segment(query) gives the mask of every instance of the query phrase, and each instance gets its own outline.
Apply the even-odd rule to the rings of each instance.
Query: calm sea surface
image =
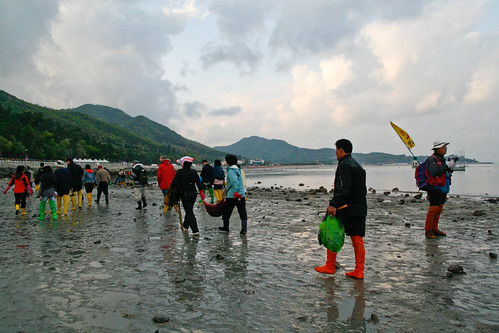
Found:
[[[331,190],[336,166],[287,166],[283,167],[261,168],[245,168],[247,186],[255,186],[268,187],[273,186],[298,189],[317,188],[321,186]],[[467,165],[466,171],[454,171],[452,179],[451,194],[468,195],[482,195],[499,196],[499,165],[493,164],[483,164],[481,165]],[[403,191],[417,191],[414,176],[414,169],[409,165],[365,165],[367,176],[367,188],[372,187],[378,191],[391,190],[396,187]],[[298,186],[301,182],[305,186]]]

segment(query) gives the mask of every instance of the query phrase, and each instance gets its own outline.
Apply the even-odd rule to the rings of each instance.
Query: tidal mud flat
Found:
[[[348,279],[343,273],[354,266],[353,248],[348,238],[338,257],[340,267],[334,275],[321,275],[312,268],[324,264],[326,250],[317,243],[317,230],[331,194],[320,191],[298,191],[280,188],[250,188],[248,198],[248,234],[241,236],[237,210],[233,213],[229,233],[220,232],[221,218],[210,217],[200,204],[195,209],[201,234],[199,238],[181,232],[178,215],[173,211],[163,214],[161,191],[152,185],[147,192],[149,206],[141,211],[136,211],[131,188],[111,187],[109,206],[102,203],[76,210],[54,222],[47,214],[43,223],[37,221],[39,199],[29,198],[26,216],[15,215],[13,193],[0,196],[2,232],[0,238],[0,321],[3,332],[232,332],[236,331],[323,332],[349,331],[372,332],[471,332],[495,332],[499,330],[499,267],[495,257],[499,249],[499,203],[492,197],[450,197],[442,213],[440,227],[449,236],[426,240],[423,229],[428,204],[424,197],[416,200],[413,193],[368,193],[365,280]],[[459,264],[466,274],[449,274],[448,268]]]

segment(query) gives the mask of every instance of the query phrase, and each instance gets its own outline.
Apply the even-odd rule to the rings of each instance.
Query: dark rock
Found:
[[[403,199],[399,201],[399,204],[405,204],[405,199],[404,201]]]
[[[370,320],[371,319],[373,323],[378,323],[379,321],[379,319],[378,314],[377,316],[374,312],[373,314],[372,312],[371,316]]]
[[[152,206],[157,206],[157,203],[152,203]]]
[[[418,193],[413,197],[416,199],[421,199],[423,195],[423,193]]]
[[[384,201],[384,199],[380,198],[379,199],[378,197],[377,202],[381,202],[380,203]]]
[[[447,278],[451,278],[455,275],[451,272],[447,272],[446,276]]]
[[[298,198],[297,200],[296,198],[296,202],[302,202],[302,199]]]
[[[410,228],[411,226],[411,224],[409,223],[405,223],[405,227],[406,227]]]
[[[389,191],[386,191],[382,193],[387,196],[391,194],[390,193]]]
[[[303,185],[305,184],[301,183],[297,186],[305,186]]]
[[[335,263],[335,268],[338,269],[342,266],[341,265],[337,260]]]
[[[498,198],[489,198],[487,201],[491,203],[497,203],[499,201]]]
[[[448,271],[454,274],[466,274],[462,266],[458,264],[452,264],[448,266],[447,271]]]
[[[396,187],[392,189],[393,192],[397,192],[400,190]]]
[[[492,235],[492,230],[488,230],[488,234],[491,235]]]
[[[159,323],[164,323],[169,322],[169,317],[168,317],[164,315],[155,315],[152,320],[154,321],[152,322]]]
[[[479,210],[475,210],[472,215],[475,216],[484,216],[485,214],[485,212]]]
[[[223,260],[226,258],[221,254],[217,254],[216,257],[217,260]]]
[[[376,194],[376,190],[374,188],[373,190],[372,188],[371,193]]]
[[[493,252],[489,252],[489,254],[490,258],[495,259],[497,258],[497,254]]]
[[[94,244],[101,244],[101,240],[97,240],[99,241],[95,241]]]

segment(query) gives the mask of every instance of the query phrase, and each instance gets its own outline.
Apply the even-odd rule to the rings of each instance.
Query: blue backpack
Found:
[[[428,182],[428,178],[426,173],[427,165],[427,160],[417,165],[415,171],[416,186],[420,189],[418,190],[427,191],[429,183]]]

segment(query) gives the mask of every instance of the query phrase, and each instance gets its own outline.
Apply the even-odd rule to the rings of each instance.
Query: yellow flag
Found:
[[[397,133],[401,139],[409,149],[413,148],[415,145],[414,141],[411,139],[407,132],[402,129],[396,125],[394,123],[390,122],[393,128]]]

